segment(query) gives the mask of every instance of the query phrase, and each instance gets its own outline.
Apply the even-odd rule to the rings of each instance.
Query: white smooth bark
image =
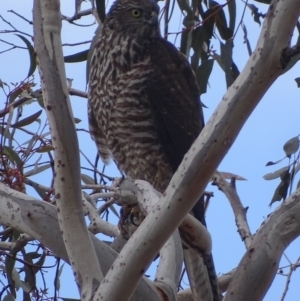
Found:
[[[279,206],[268,218],[263,224],[254,237],[252,242],[249,248],[243,257],[236,271],[227,291],[224,301],[254,301],[262,300],[269,288],[277,272],[281,257],[284,251],[292,241],[300,235],[300,189],[299,189]]]
[[[51,130],[52,142],[55,151],[54,160],[55,175],[54,180],[55,195],[60,227],[68,255],[76,281],[79,287],[82,300],[90,300],[103,278],[99,263],[85,223],[82,206],[81,191],[79,149],[74,123],[74,119],[69,101],[68,90],[65,72],[60,33],[61,31],[61,21],[60,4],[59,0],[35,0],[33,10],[34,43],[38,61],[43,94],[44,104]]]
[[[262,27],[262,31],[256,48],[241,74],[229,89],[207,124],[185,157],[179,168],[173,177],[168,188],[159,203],[145,219],[122,250],[101,284],[93,300],[108,300],[113,301],[128,300],[143,273],[148,267],[155,255],[188,213],[203,192],[213,173],[235,140],[239,132],[254,109],[268,89],[282,72],[281,58],[284,49],[289,46],[293,30],[296,24],[300,10],[299,1],[290,0],[284,1],[274,1],[270,6]],[[130,287],[123,280],[127,278],[131,279]],[[244,283],[239,282],[242,286],[249,285],[244,278]],[[240,294],[239,300],[246,300],[244,295]]]
[[[41,201],[20,192],[11,189],[0,183],[0,223],[14,228],[23,233],[27,233],[35,239],[42,243],[47,248],[48,248],[58,257],[70,264],[68,256],[59,226],[56,207],[46,202]],[[129,301],[161,301],[163,294],[154,283],[144,276],[139,283],[137,288]],[[89,233],[90,238],[96,251],[97,259],[104,273],[107,272],[113,263],[117,255],[109,246],[99,240],[93,235]]]

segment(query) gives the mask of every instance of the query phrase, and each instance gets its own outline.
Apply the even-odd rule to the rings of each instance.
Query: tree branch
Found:
[[[82,206],[81,192],[79,154],[79,150],[73,117],[68,97],[68,88],[67,88],[60,34],[61,28],[61,22],[60,5],[59,0],[45,0],[43,1],[35,0],[33,9],[34,41],[36,51],[39,63],[39,71],[41,77],[45,108],[51,129],[52,139],[53,146],[55,150],[55,172],[54,183],[56,200],[60,226],[64,240],[69,259],[71,263],[75,278],[80,290],[82,300],[90,300],[95,291],[99,285],[103,277],[97,257],[88,232],[84,218]]]
[[[284,251],[289,244],[300,235],[300,189],[299,189],[282,203],[268,218],[263,224],[256,234],[248,250],[242,259],[231,282],[224,300],[236,301],[240,300],[247,301],[262,300],[274,278],[277,272],[281,257]]]
[[[299,2],[292,0],[274,2],[270,6],[268,14],[264,21],[261,34],[256,48],[242,72],[230,88],[207,124],[185,157],[179,168],[173,177],[165,193],[161,198],[159,203],[145,219],[124,247],[96,293],[94,299],[101,299],[113,301],[128,300],[143,273],[147,268],[158,251],[192,208],[204,191],[206,185],[236,138],[246,121],[268,89],[281,73],[282,69],[280,61],[282,52],[289,45],[293,30],[299,15],[300,9]],[[253,294],[253,290],[247,294],[243,293],[241,287],[251,287],[248,283],[248,279],[243,278],[243,283],[240,278],[236,277],[241,291],[238,300],[246,300]],[[123,278],[128,276],[131,280],[131,287],[125,287]],[[120,274],[117,278],[114,271],[116,265],[119,269]],[[230,293],[226,299],[230,300]],[[126,253],[126,266],[124,263]],[[260,286],[265,282],[261,281]]]
[[[252,234],[251,234],[246,215],[247,209],[243,206],[239,197],[236,190],[234,182],[230,184],[226,181],[220,172],[216,171],[213,177],[213,181],[218,187],[226,196],[230,203],[233,210],[237,227],[242,240],[245,244],[246,248],[248,249],[252,241]],[[234,179],[231,181],[235,181]]]
[[[70,264],[66,249],[59,226],[57,215],[57,208],[49,203],[41,201],[27,195],[11,189],[0,183],[0,223],[11,227],[23,233],[24,232],[30,235],[35,239],[42,243],[45,247],[49,249],[58,257]],[[96,252],[97,260],[100,264],[102,271],[106,274],[113,263],[117,255],[117,253],[107,245],[99,240],[93,235],[88,233]],[[149,301],[160,301],[161,291],[158,290],[154,283],[145,277],[143,277],[138,286],[130,301],[138,301],[142,300]],[[80,242],[78,237],[78,244]]]

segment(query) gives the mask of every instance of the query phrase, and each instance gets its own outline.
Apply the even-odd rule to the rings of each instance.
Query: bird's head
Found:
[[[159,24],[158,21],[159,7],[154,0],[116,0],[111,7],[106,17],[105,23],[110,29],[114,31],[118,31],[123,34],[135,36],[150,37],[160,36]]]

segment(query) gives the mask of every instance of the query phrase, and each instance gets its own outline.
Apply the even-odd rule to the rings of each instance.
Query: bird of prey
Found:
[[[161,36],[158,21],[159,8],[156,2],[151,0],[116,0],[111,7],[100,31],[96,38],[90,62],[89,81],[88,114],[90,133],[92,138],[96,143],[100,157],[107,164],[112,157],[120,169],[130,178],[145,180],[154,186],[159,192],[164,192],[183,158],[204,126],[202,107],[195,75],[186,57],[178,51],[176,47]],[[193,214],[205,225],[203,207],[201,201]]]

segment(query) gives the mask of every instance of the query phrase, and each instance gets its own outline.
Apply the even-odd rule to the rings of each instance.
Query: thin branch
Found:
[[[295,264],[291,264],[290,267],[289,274],[288,272],[287,277],[285,287],[282,295],[280,301],[284,301],[285,298],[288,291],[290,282],[291,282],[291,278],[293,273],[300,265],[299,263],[300,257],[299,257],[296,262]]]
[[[86,184],[81,186],[81,189],[99,189],[102,190],[100,189],[115,191],[119,190],[117,188],[106,185],[90,184]]]
[[[28,98],[30,97],[22,97],[20,98],[19,98],[12,103],[8,104],[4,109],[0,110],[0,118],[5,116],[8,112],[9,113],[10,108],[13,107],[14,109],[22,105],[27,101],[35,97]],[[82,91],[71,88],[69,90],[69,95],[72,95],[84,98],[87,98],[87,93]],[[33,92],[40,93],[43,91],[41,89]]]
[[[49,249],[58,257],[70,264],[70,259],[68,257],[59,226],[57,214],[57,207],[19,192],[11,189],[0,183],[0,223],[11,226],[21,232],[26,232],[42,243],[45,247]],[[92,241],[97,255],[97,259],[100,263],[102,271],[106,273],[111,267],[117,255],[117,253],[106,244],[99,240],[92,234],[88,232],[88,235]],[[157,301],[161,300],[159,292],[153,287],[153,282],[145,277],[143,277],[137,287],[130,301]],[[81,243],[82,238],[78,236],[77,245]]]
[[[220,190],[225,194],[230,203],[233,210],[238,231],[242,240],[245,244],[246,248],[248,249],[252,241],[252,235],[248,223],[246,214],[247,210],[243,205],[237,193],[235,185],[235,180],[233,177],[230,184],[226,181],[220,172],[216,171],[213,177],[213,183],[217,185]]]
[[[0,40],[0,41],[11,46],[13,46],[14,49],[18,48],[21,49],[25,49],[25,50],[28,48],[21,46],[19,46],[14,44],[1,39]]]
[[[87,200],[83,199],[83,203],[84,209],[86,212],[90,221],[90,225],[88,227],[89,231],[94,234],[102,233],[103,234],[112,237],[116,237],[121,234],[117,226],[107,222],[102,219],[99,215],[97,209],[92,206]]]
[[[7,11],[14,14],[25,21],[29,24],[31,25],[34,23],[23,16],[13,10],[9,10]]]
[[[10,26],[13,30],[1,30],[0,33],[16,33],[14,32],[20,33],[24,35],[29,36],[31,39],[32,37],[33,36],[25,32],[19,30],[15,27],[9,22],[0,15],[0,20],[1,18],[3,22]]]
[[[64,15],[62,15],[62,20],[67,21],[67,22],[72,23],[76,20],[82,19],[80,18],[84,16],[92,15],[92,8],[89,9],[85,10],[83,10],[78,12],[73,16],[72,17],[68,17]]]
[[[91,40],[86,41],[74,43],[65,43],[61,45],[63,46],[76,46],[86,44],[91,43]]]
[[[46,192],[53,192],[54,190],[53,188],[49,187],[47,187],[36,182],[28,178],[23,178],[24,183],[38,190],[40,190]]]

